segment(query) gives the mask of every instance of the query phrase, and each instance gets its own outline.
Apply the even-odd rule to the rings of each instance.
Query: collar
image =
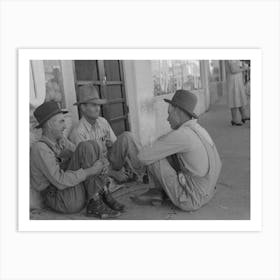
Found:
[[[99,118],[96,119],[96,123],[93,125],[92,125],[87,121],[85,117],[82,117],[81,120],[81,122],[87,131],[88,132],[90,132],[92,129],[93,127],[94,129],[97,124],[98,126]]]
[[[196,125],[197,123],[197,119],[192,119],[190,120],[189,120],[182,124],[180,127],[186,127],[184,126],[191,127],[192,127]]]
[[[41,139],[43,142],[47,142],[52,148],[54,151],[57,151],[61,148],[58,143],[56,143],[51,140],[47,137],[43,135],[41,138]]]
[[[44,135],[42,135],[41,139],[49,143],[50,145],[55,146],[58,144],[54,142]]]

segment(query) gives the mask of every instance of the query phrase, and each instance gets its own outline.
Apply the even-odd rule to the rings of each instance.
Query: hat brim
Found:
[[[173,102],[173,101],[168,99],[164,99],[165,102],[169,103],[174,106],[179,108],[184,111],[188,114],[194,118],[198,119],[198,116],[194,113],[190,111],[189,111],[182,107],[178,104]]]
[[[103,105],[107,103],[107,100],[105,99],[101,99],[93,98],[95,99],[91,99],[83,101],[79,101],[73,104],[73,105],[77,105],[90,103],[99,105]]]
[[[35,128],[41,128],[43,124],[47,121],[52,117],[56,115],[61,113],[64,114],[68,113],[68,111],[64,109],[60,109],[58,110],[57,110],[53,112],[44,118]]]

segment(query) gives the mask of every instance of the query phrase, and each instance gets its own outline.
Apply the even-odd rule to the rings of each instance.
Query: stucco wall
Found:
[[[151,61],[146,60],[140,61],[133,60],[135,61],[124,61],[125,79],[126,89],[128,104],[130,109],[129,118],[133,134],[140,140],[142,145],[145,145],[156,139],[156,138],[170,130],[169,124],[167,121],[167,116],[168,104],[162,100],[165,98],[171,99],[174,93],[160,96],[154,96],[153,89],[153,85],[151,65]],[[208,102],[206,96],[206,89],[198,90],[193,92],[198,97],[198,103],[194,111],[199,115],[206,111],[208,107]]]
[[[51,100],[46,89],[46,80],[44,70],[44,65],[42,60],[35,61],[31,61],[30,68],[30,99],[29,97],[30,105],[30,145],[35,142],[39,140],[41,136],[41,129],[36,129],[37,122],[33,114],[34,110],[46,100]],[[65,95],[64,97],[66,104],[66,108],[68,109],[69,113],[65,115],[66,127],[64,134],[66,137],[69,134],[73,125],[78,122],[78,115],[76,106],[73,106],[73,103],[76,102],[76,96],[72,64],[72,60],[61,60],[61,71],[63,82],[63,91]]]
[[[151,137],[153,137],[155,128],[155,115],[153,111],[154,109],[153,105],[154,101],[152,94],[152,76],[151,69],[149,61],[143,61],[127,60],[123,62],[124,64],[124,72],[126,92],[129,109],[129,117],[130,127],[132,132],[139,141],[143,144],[148,142],[152,140]]]

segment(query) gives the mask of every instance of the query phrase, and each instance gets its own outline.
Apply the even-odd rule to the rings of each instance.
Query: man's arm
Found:
[[[76,146],[81,142],[87,141],[88,140],[86,136],[87,135],[83,135],[85,134],[79,132],[78,129],[79,128],[74,128],[70,134],[69,137],[70,141],[76,145]]]
[[[65,137],[63,137],[59,142],[59,143],[63,148],[71,151],[74,152],[76,148],[76,145],[69,140]]]
[[[171,131],[171,132],[163,136],[162,136],[151,145],[146,146],[142,149],[140,151],[138,155],[139,160],[143,163],[141,164],[147,165],[151,164],[170,155],[175,154],[179,152],[185,152],[189,150],[190,146],[188,142],[188,139],[186,139],[186,135],[182,130],[178,129],[178,130]]]
[[[71,170],[63,171],[60,167],[53,152],[44,144],[38,144],[31,152],[31,156],[36,163],[36,165],[48,180],[48,181],[59,189],[64,189],[68,187],[72,187],[82,182],[90,175],[94,175],[100,173],[102,169],[101,165],[103,165],[102,163],[98,162],[93,166],[87,169],[81,169],[74,171]]]

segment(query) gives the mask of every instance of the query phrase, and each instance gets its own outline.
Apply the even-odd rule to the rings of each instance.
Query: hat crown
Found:
[[[56,111],[60,109],[58,105],[59,104],[54,101],[47,101],[49,102],[45,102],[36,108],[34,112],[34,115],[38,122],[40,122],[47,116],[51,113]]]
[[[78,93],[78,102],[81,103],[85,103],[90,100],[97,99],[99,99],[99,95],[97,90],[94,86],[90,85],[85,85],[80,87],[79,86]]]
[[[33,114],[39,124],[37,127],[42,127],[40,126],[53,116],[60,113],[64,113],[61,109],[59,103],[58,103],[54,101],[47,101],[42,104],[35,109]]]
[[[197,98],[194,94],[189,91],[185,90],[177,90],[174,95],[171,101],[172,101],[172,104],[188,112],[193,112],[196,106],[197,102]]]

